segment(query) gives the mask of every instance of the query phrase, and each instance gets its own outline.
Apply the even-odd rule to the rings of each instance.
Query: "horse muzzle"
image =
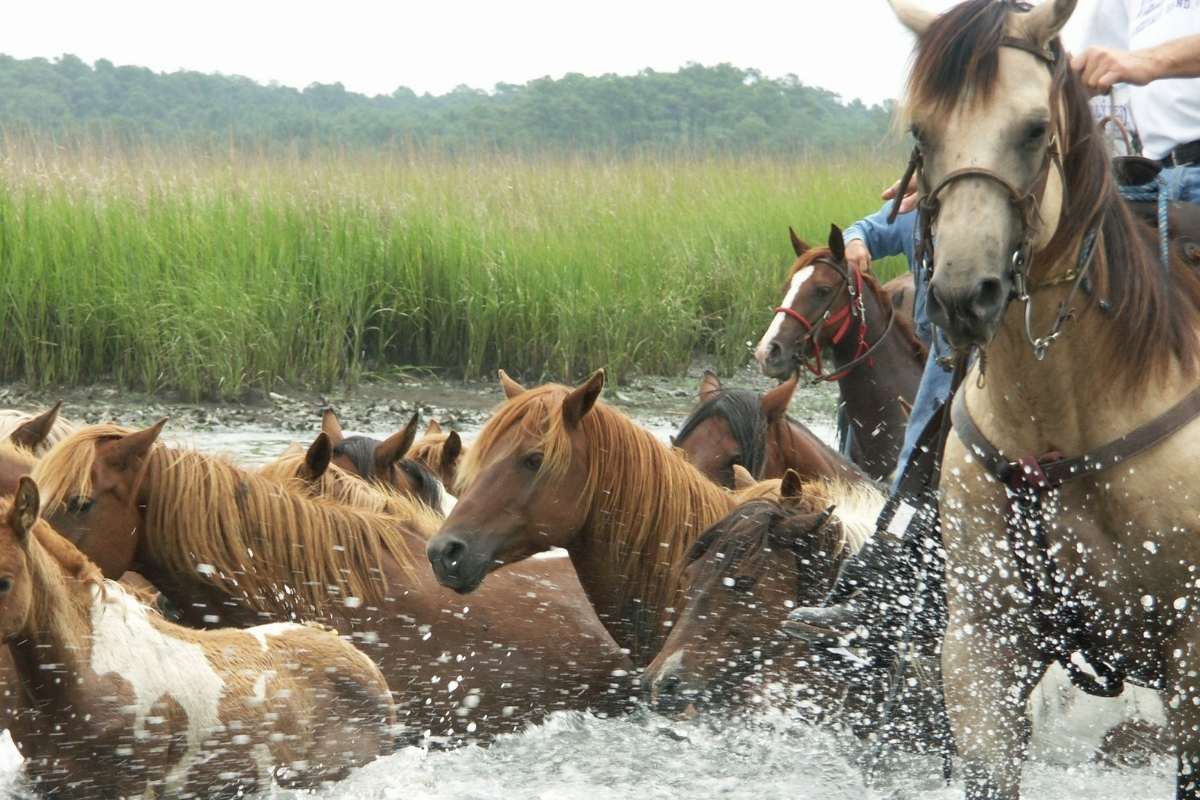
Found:
[[[427,545],[427,556],[439,583],[461,594],[471,593],[479,587],[489,570],[489,566],[493,560],[476,552],[464,538],[452,533],[443,533],[433,538]]]
[[[927,305],[928,318],[944,332],[952,345],[956,347],[982,346],[990,342],[1000,325],[1011,294],[1011,279],[992,275],[976,278],[941,279],[936,273],[929,286]]]
[[[782,381],[789,379],[797,370],[796,346],[782,343],[778,337],[769,342],[762,344],[756,351],[755,355],[763,375]]]

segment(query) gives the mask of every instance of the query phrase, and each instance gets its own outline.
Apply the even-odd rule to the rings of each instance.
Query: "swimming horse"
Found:
[[[56,797],[212,797],[268,790],[274,782],[289,788],[315,788],[394,750],[395,709],[383,674],[367,656],[328,630],[290,622],[239,630],[194,631],[165,621],[121,585],[104,579],[98,567],[38,517],[40,502],[36,484],[26,476],[12,499],[0,500],[0,632],[13,656],[27,708],[8,722],[14,742],[25,758],[23,769],[39,792]]]
[[[1057,36],[1075,8],[1075,0],[1050,0],[1038,6],[971,0],[938,17],[907,0],[892,0],[899,19],[918,36],[904,113],[917,143],[909,166],[921,188],[924,224],[921,237],[932,271],[928,310],[956,348],[980,351],[956,398],[941,476],[941,503],[949,619],[943,647],[946,701],[970,798],[1017,798],[1027,737],[1024,704],[1051,662],[1058,662],[1089,691],[1114,695],[1127,679],[1163,690],[1169,731],[1177,751],[1177,798],[1200,798],[1200,595],[1195,572],[1200,553],[1195,477],[1200,471],[1200,389],[1200,276],[1177,259],[1161,264],[1155,234],[1134,219],[1120,197],[1083,89]]]

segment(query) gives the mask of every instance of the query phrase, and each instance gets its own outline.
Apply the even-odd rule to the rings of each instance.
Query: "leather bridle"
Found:
[[[874,363],[873,354],[893,329],[896,313],[893,308],[882,333],[873,345],[868,342],[868,327],[864,297],[865,286],[863,275],[856,269],[843,267],[831,258],[822,257],[814,260],[809,266],[820,264],[831,268],[842,278],[844,290],[850,298],[843,308],[834,313],[829,313],[842,292],[835,293],[819,314],[812,320],[791,307],[781,306],[774,309],[775,313],[782,313],[800,323],[807,332],[797,343],[796,362],[809,370],[815,377],[814,382],[836,382],[846,377],[864,362],[873,369]],[[836,346],[844,340],[855,324],[858,342],[854,358],[834,373],[826,374],[823,368],[821,335],[828,326],[837,326],[829,344]]]

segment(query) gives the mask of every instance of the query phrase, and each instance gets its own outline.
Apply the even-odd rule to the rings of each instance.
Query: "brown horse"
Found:
[[[819,603],[831,587],[843,557],[858,550],[871,534],[884,497],[876,490],[862,485],[852,491],[849,487],[803,486],[797,473],[790,470],[783,479],[779,499],[758,499],[740,506],[705,532],[688,553],[686,607],[676,620],[665,644],[642,678],[653,708],[666,712],[718,704],[749,691],[760,692],[772,683],[807,684],[803,703],[827,706],[828,677],[815,669],[805,644],[780,633],[789,609],[798,604]],[[822,502],[833,494],[843,499],[833,519]]]
[[[334,464],[367,480],[379,482],[420,500],[431,508],[449,511],[450,503],[446,497],[443,483],[429,467],[408,457],[418,431],[419,415],[415,413],[403,429],[382,441],[363,435],[346,436],[333,410],[328,408],[323,414],[322,430],[328,437],[332,446],[332,459]]]
[[[283,622],[244,630],[195,631],[166,622],[117,583],[104,580],[99,569],[39,517],[39,492],[31,479],[23,478],[14,498],[0,503],[0,632],[12,653],[21,690],[29,698],[28,709],[9,723],[14,742],[25,757],[24,771],[42,793],[58,797],[143,796],[201,797],[267,790],[274,779],[286,787],[307,788],[344,777],[350,770],[394,749],[396,712],[383,676],[369,658],[328,630]]]
[[[20,478],[31,474],[33,467],[37,463],[37,458],[31,450],[16,444],[7,439],[0,439],[0,497],[11,495],[15,492]]]
[[[805,481],[826,478],[852,481],[866,480],[866,475],[822,441],[804,425],[788,417],[787,411],[799,378],[795,376],[762,395],[747,390],[725,389],[716,374],[706,370],[700,386],[699,405],[684,422],[672,441],[709,479],[727,488],[736,488],[734,466],[743,466],[755,480],[782,478],[788,469],[795,470]]]
[[[1200,425],[1193,416],[1133,452],[1123,445],[1194,393],[1200,368],[1200,276],[1177,260],[1163,269],[1152,232],[1134,220],[1120,197],[1083,88],[1056,36],[1074,9],[1074,0],[1050,0],[1023,14],[1011,4],[969,0],[938,17],[907,2],[894,1],[899,18],[919,36],[906,111],[918,144],[913,161],[931,225],[936,225],[929,303],[931,317],[957,348],[980,347],[983,353],[965,379],[941,479],[949,620],[943,647],[946,699],[970,797],[1017,798],[1025,746],[1024,704],[1050,663],[1082,650],[1107,673],[1162,687],[1177,758],[1177,797],[1200,797],[1200,600],[1195,573],[1200,554],[1194,478],[1200,470]],[[1054,466],[1111,444],[1124,453],[1097,456],[1065,478]],[[982,447],[983,439],[1004,454],[998,461]],[[1010,502],[1010,488],[1021,493],[1021,505]]]
[[[459,592],[473,592],[491,571],[556,546],[565,548],[601,621],[641,667],[651,661],[670,629],[665,625],[684,602],[682,574],[691,545],[702,532],[750,496],[779,491],[770,482],[747,493],[733,494],[710,482],[683,457],[598,398],[605,380],[600,370],[576,389],[553,384],[527,390],[502,374],[508,399],[482,430],[463,465],[459,480],[464,493],[437,537],[429,542],[428,555],[441,582]]]
[[[51,409],[39,414],[31,414],[14,410],[0,410],[0,437],[39,456],[75,429],[74,425],[59,416],[62,404],[61,399]]]
[[[447,489],[452,493],[456,493],[457,470],[466,451],[458,431],[445,431],[437,420],[431,420],[422,438],[415,443],[408,453],[408,457],[424,465],[438,475]]]
[[[894,312],[889,299],[872,273],[854,271],[845,264],[842,232],[833,225],[827,248],[811,248],[793,236],[797,259],[790,272],[786,296],[754,353],[764,374],[784,381],[805,366],[825,380],[837,380],[842,403],[849,420],[853,461],[874,480],[886,479],[894,469],[904,438],[908,416],[924,367],[926,352],[909,321]],[[833,353],[833,374],[824,374],[821,353],[828,349]]]
[[[197,627],[221,625],[247,626],[270,620],[295,618],[325,621],[351,637],[380,665],[396,696],[409,739],[486,740],[499,733],[513,731],[557,708],[620,710],[628,697],[619,685],[630,664],[600,624],[582,592],[519,574],[508,575],[467,604],[439,585],[420,556],[441,518],[426,506],[391,492],[387,512],[346,506],[296,490],[213,457],[156,443],[162,423],[140,433],[110,425],[87,427],[61,443],[38,464],[35,473],[46,494],[46,517],[112,576],[134,566],[178,606],[184,623]]]
[[[888,297],[893,309],[911,325],[915,324],[915,278],[911,272],[906,272],[882,284],[883,291]]]

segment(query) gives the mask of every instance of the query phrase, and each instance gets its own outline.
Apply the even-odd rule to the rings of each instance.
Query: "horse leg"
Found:
[[[943,646],[943,667],[946,707],[965,778],[968,800],[1015,800],[1019,797],[1020,777],[1030,730],[1027,708],[1028,698],[1044,674],[1047,664],[1029,648],[1023,647],[1012,626],[986,619],[986,609],[979,609],[980,614],[970,616],[952,605],[950,623]]]

